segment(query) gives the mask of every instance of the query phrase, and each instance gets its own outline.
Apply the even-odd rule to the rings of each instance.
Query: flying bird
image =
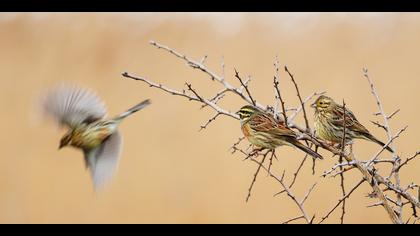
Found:
[[[86,168],[90,170],[95,190],[99,189],[112,179],[117,169],[122,146],[122,138],[118,128],[120,124],[124,119],[147,106],[151,103],[149,99],[143,101],[124,112],[112,118],[106,118],[107,114],[107,110],[104,104],[101,100],[93,91],[72,85],[66,85],[62,84],[48,91],[43,98],[41,105],[42,110],[45,115],[52,117],[59,126],[64,126],[68,128],[67,133],[60,139],[59,149],[68,146],[83,150]]]

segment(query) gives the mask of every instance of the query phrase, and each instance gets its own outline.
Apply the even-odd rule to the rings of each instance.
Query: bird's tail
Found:
[[[121,120],[134,113],[142,109],[151,104],[151,102],[148,98],[147,100],[145,100],[140,103],[129,109],[125,112],[116,117],[115,120]]]
[[[322,156],[308,147],[301,143],[297,140],[295,139],[289,140],[289,142],[294,146],[298,148],[308,154],[315,158],[318,158],[322,160],[323,158]]]
[[[383,147],[384,146],[386,145],[386,144],[382,142],[369,133],[364,135],[366,136],[365,137],[370,140],[374,142]],[[387,150],[392,153],[394,151],[388,146],[387,145],[386,149]]]

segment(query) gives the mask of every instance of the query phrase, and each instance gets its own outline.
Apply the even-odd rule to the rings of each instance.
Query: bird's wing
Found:
[[[346,108],[345,109],[345,122],[346,128],[362,133],[369,133],[369,132],[357,119],[353,113],[353,112]],[[344,108],[341,106],[337,106],[337,109],[332,110],[335,114],[333,121],[332,119],[332,124],[339,126],[343,126]]]
[[[284,126],[284,123],[278,122],[271,116],[267,114],[261,113],[256,113],[249,121],[251,126],[255,131],[268,132],[278,135],[283,136],[297,137],[294,131]]]
[[[111,135],[105,140],[103,144],[99,146],[99,147],[89,151],[85,151],[85,160],[86,166],[90,171],[92,177],[95,190],[97,190],[102,187],[111,180],[115,173],[118,167],[119,157],[121,152],[122,146],[122,138],[118,131]]]
[[[47,92],[45,97],[43,97],[42,104],[42,108],[45,114],[51,117],[60,125],[66,125],[72,128],[82,123],[89,123],[100,119],[106,116],[107,111],[103,102],[90,90],[82,89],[72,85],[62,84]]]

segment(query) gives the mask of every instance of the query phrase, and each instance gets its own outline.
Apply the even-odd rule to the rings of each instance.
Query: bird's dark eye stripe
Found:
[[[252,115],[249,113],[240,113],[240,116],[243,117],[249,117]]]
[[[252,114],[254,111],[246,109],[242,109],[241,111],[240,109],[240,113],[245,115],[248,114]]]

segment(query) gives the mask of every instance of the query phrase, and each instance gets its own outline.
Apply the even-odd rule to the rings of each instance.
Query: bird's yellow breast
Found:
[[[75,147],[86,149],[92,149],[98,146],[111,134],[110,130],[105,127],[102,127],[93,129],[88,126],[88,127],[81,129],[75,130],[72,137],[71,141],[71,145]]]
[[[327,141],[334,142],[341,142],[341,138],[337,136],[337,131],[334,130],[334,126],[333,128],[328,122],[329,117],[326,116],[329,115],[324,113],[326,112],[319,112],[315,117],[314,127],[316,132],[316,135],[322,139]]]

